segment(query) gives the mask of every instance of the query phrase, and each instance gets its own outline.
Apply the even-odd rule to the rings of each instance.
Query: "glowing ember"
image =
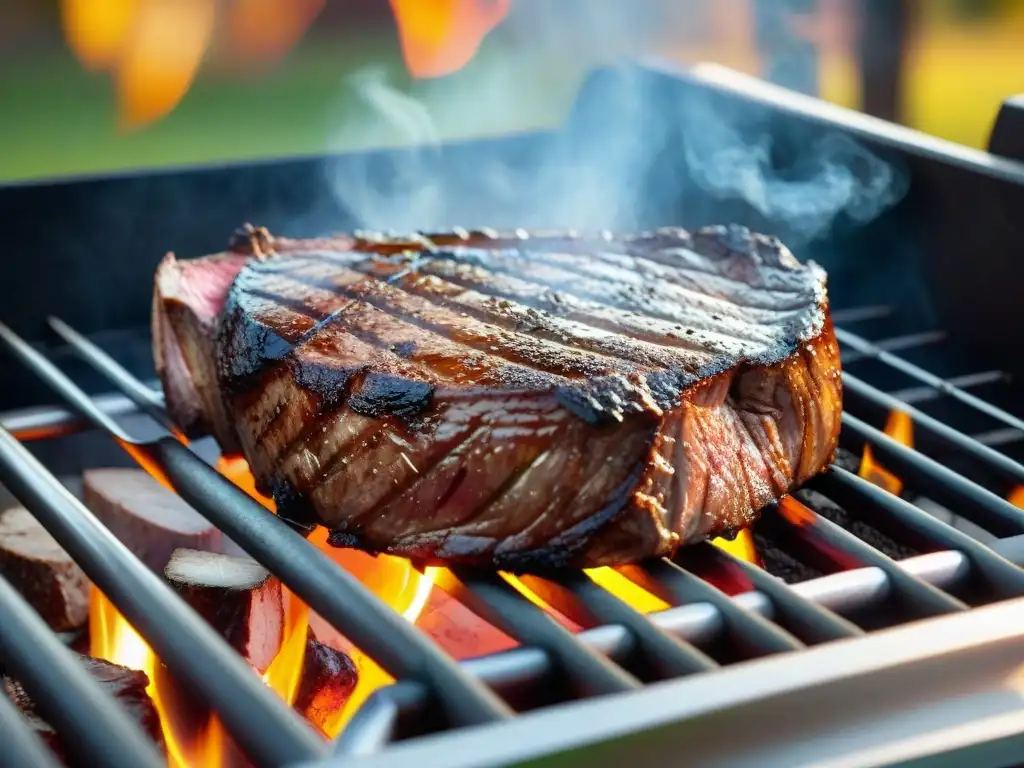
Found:
[[[896,495],[901,494],[903,487],[902,480],[887,470],[874,459],[870,446],[865,445],[859,472],[859,476],[880,487]],[[913,447],[913,424],[909,415],[902,411],[893,410],[889,414],[884,430],[885,434],[908,447]]]
[[[450,74],[464,67],[475,55],[484,38],[508,13],[510,0],[390,0],[397,24],[403,56],[408,70],[414,77],[431,78]]]

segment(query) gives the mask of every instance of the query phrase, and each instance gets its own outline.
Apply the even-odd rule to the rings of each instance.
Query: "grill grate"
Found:
[[[990,547],[902,499],[835,465],[808,487],[854,509],[880,531],[925,553],[898,563],[837,524],[785,501],[766,510],[759,527],[809,554],[853,569],[791,586],[709,544],[686,549],[675,560],[619,569],[622,575],[676,607],[647,617],[581,573],[552,580],[523,576],[525,584],[551,606],[591,627],[573,635],[496,574],[453,567],[436,584],[522,645],[514,650],[457,664],[322,553],[171,436],[143,443],[125,432],[111,416],[127,412],[124,400],[92,400],[47,358],[2,325],[0,337],[16,357],[62,397],[71,410],[6,421],[0,436],[0,478],[69,552],[172,669],[203,691],[233,737],[258,765],[289,765],[323,756],[324,748],[286,707],[252,677],[232,651],[94,519],[18,441],[41,427],[56,432],[88,424],[105,432],[129,452],[157,465],[181,496],[398,680],[372,694],[332,749],[338,756],[375,753],[404,732],[421,730],[435,708],[444,713],[442,728],[506,721],[512,710],[499,696],[529,702],[539,689],[559,680],[579,699],[637,690],[643,681],[698,677],[721,666],[703,650],[713,638],[727,638],[743,658],[808,654],[807,646],[843,639],[867,643],[864,630],[844,617],[889,605],[910,619],[965,613],[969,605],[951,592],[1005,599],[1024,595],[1024,513],[1005,499],[921,452],[905,446],[855,416],[844,413],[843,438],[859,448],[869,444],[882,464],[905,479],[908,485],[1003,538]],[[851,400],[883,413],[898,407],[909,414],[921,432],[1011,485],[1024,479],[1024,467],[988,446],[845,372],[844,383]],[[108,379],[129,403],[170,430],[160,397],[86,338],[57,319],[50,326],[89,365]],[[934,377],[882,348],[844,330],[837,331],[843,347],[899,370],[1013,429],[1019,421],[1008,413]],[[21,652],[0,646],[11,673],[47,692],[31,647],[38,643],[41,653],[68,654],[39,621],[20,624]],[[117,726],[93,732],[118,735],[101,741],[117,754],[95,764],[126,764],[140,736],[113,707],[95,706]],[[732,598],[697,575],[725,567],[746,577],[752,590]],[[83,689],[63,690],[53,705],[62,711],[85,712],[94,686],[86,680]],[[0,582],[0,620],[28,609]],[[870,308],[844,313],[847,323],[884,316],[882,309]],[[940,343],[932,335],[921,335],[916,344]],[[889,348],[908,349],[915,343],[902,340]],[[55,711],[56,725],[72,726]],[[16,741],[29,754],[31,740]],[[0,707],[0,723],[11,714]]]

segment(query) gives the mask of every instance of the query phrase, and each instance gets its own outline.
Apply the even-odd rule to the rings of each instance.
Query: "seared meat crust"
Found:
[[[203,344],[169,309],[200,315],[180,289],[171,297],[158,285],[154,326],[159,366],[173,413],[182,425],[213,432],[225,448],[242,450],[264,492],[274,494],[281,516],[301,524],[328,525],[335,544],[441,562],[459,562],[516,570],[619,564],[672,553],[678,546],[733,532],[755,520],[759,510],[820,471],[834,453],[840,425],[841,391],[838,351],[828,314],[824,273],[814,264],[801,265],[777,240],[731,226],[688,232],[676,228],[622,237],[461,232],[408,239],[366,236],[310,241],[274,239],[264,232],[210,260],[242,256],[232,284],[220,286],[222,306],[202,328]],[[177,376],[169,337],[184,354],[190,376]]]

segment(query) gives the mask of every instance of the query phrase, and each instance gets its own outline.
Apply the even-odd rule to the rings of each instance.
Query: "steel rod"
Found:
[[[748,562],[710,543],[705,543],[688,548],[677,555],[677,560],[681,560],[684,567],[694,559],[716,562],[726,567],[738,570],[750,583],[752,589],[766,596],[771,602],[777,622],[791,629],[803,642],[814,644],[863,635],[863,630],[828,609],[805,598],[795,589],[758,566]]]
[[[321,754],[322,744],[302,721],[269,690],[226,642],[193,612],[171,588],[141,562],[74,497],[9,433],[0,429],[0,480],[31,512],[152,647],[158,658],[179,678],[188,682],[210,702],[238,743],[257,765],[282,766]]]
[[[1010,598],[1024,595],[1024,571],[969,535],[951,526],[910,503],[841,468],[831,467],[828,471],[814,480],[813,485],[823,493],[850,508],[860,509],[869,522],[880,528],[888,522],[923,537],[935,548],[959,551],[967,557],[975,573],[983,577],[1001,598]]]
[[[878,606],[890,596],[892,591],[886,573],[877,567],[868,566],[784,587],[801,600],[831,611],[851,613]],[[504,652],[462,662],[461,667],[500,692],[520,688],[528,680],[539,684],[554,674],[554,665],[547,654],[535,648],[521,646]],[[713,638],[721,631],[723,624],[715,607],[701,601],[650,615],[651,620],[664,631],[691,642]],[[897,563],[898,567],[914,577],[942,589],[954,588],[969,578],[971,566],[965,555],[955,550],[916,556]],[[585,645],[613,659],[625,661],[633,646],[632,637],[618,624],[582,630],[577,636]],[[762,592],[747,592],[732,598],[743,610],[774,619],[775,603]],[[992,550],[1017,565],[1024,564],[1024,535],[995,542]],[[430,706],[426,690],[419,684],[402,682],[408,712],[415,716]],[[357,739],[358,715],[343,733],[343,738]],[[765,572],[766,579],[775,579]]]
[[[164,437],[149,448],[180,496],[278,577],[309,606],[376,661],[393,677],[418,679],[429,684],[453,723],[466,725],[477,724],[511,716],[511,710],[491,691],[463,673],[456,663],[402,617],[318,549],[174,439]]]
[[[885,573],[893,593],[910,612],[919,617],[928,617],[968,609],[964,603],[908,573],[893,560],[836,524],[805,507],[799,508],[799,519],[793,519],[793,513],[787,514],[775,505],[771,505],[762,512],[762,521],[783,533],[788,532],[796,536],[802,531],[808,531],[817,543],[823,543],[851,556],[862,564],[877,567]]]
[[[902,411],[911,417],[915,430],[923,432],[938,441],[996,472],[1011,483],[1024,485],[1024,466],[1002,453],[982,443],[907,403],[872,386],[849,374],[844,372],[843,377],[844,393],[849,393],[887,411]]]
[[[523,644],[543,649],[563,672],[575,696],[582,697],[621,692],[640,687],[639,681],[600,654],[591,650],[550,616],[517,591],[497,573],[479,571],[462,567],[449,568],[450,578],[446,574],[438,578],[437,584],[483,619]]]
[[[370,695],[334,743],[332,754],[354,756],[371,754],[378,751],[395,737],[401,713],[425,704],[427,698],[425,689],[417,683],[410,681],[402,681],[380,688]]]
[[[937,330],[935,331],[928,331],[887,338],[873,343],[878,349],[892,352],[909,349],[942,342],[949,337],[945,331]],[[871,357],[855,350],[854,352],[842,355],[842,364],[847,365],[865,359],[869,359]]]
[[[941,392],[1011,427],[1024,431],[1024,421],[1002,409],[976,396],[950,384],[940,377],[916,365],[882,349],[863,338],[840,328],[836,328],[835,333],[840,344],[850,347],[859,353],[875,359],[915,379],[935,388]]]
[[[843,309],[837,309],[832,312],[832,316],[833,322],[837,324],[844,323],[852,323],[878,319],[888,318],[892,315],[892,311],[890,307],[886,305],[869,305],[865,306]]]
[[[1002,383],[1007,383],[1012,379],[1006,372],[999,370],[986,370],[973,373],[951,376],[946,379],[948,383],[964,389]],[[888,394],[900,401],[907,403],[932,402],[940,399],[945,396],[939,391],[926,385],[920,385],[891,391]]]
[[[106,352],[58,318],[50,316],[48,323],[51,329],[80,357],[108,380],[122,393],[142,411],[170,432],[178,431],[164,408],[163,398],[140,381]]]
[[[463,673],[457,664],[346,571],[335,564],[331,559],[172,437],[167,437],[148,443],[136,443],[117,424],[96,409],[87,395],[52,363],[0,323],[0,336],[23,362],[79,412],[120,442],[131,453],[140,454],[165,473],[166,478],[185,501],[278,577],[308,605],[375,660],[393,677],[419,679],[429,684],[454,724],[476,724],[511,716],[511,710],[494,693]]]
[[[17,438],[23,442],[64,436],[92,428],[92,423],[72,409],[56,406],[45,406],[22,409],[0,413],[0,426],[7,429]],[[107,416],[114,417],[138,413],[138,407],[127,398],[120,394],[105,394],[94,397],[95,405]]]
[[[717,663],[700,650],[663,631],[647,617],[597,584],[582,572],[558,573],[557,581],[524,575],[519,578],[531,590],[557,610],[566,604],[567,599],[579,603],[594,624],[617,624],[626,628],[635,637],[638,662],[658,680],[717,669]],[[562,613],[571,613],[569,607]]]
[[[623,573],[640,585],[666,602],[677,605],[682,605],[694,602],[707,602],[715,606],[721,615],[727,632],[733,642],[749,656],[758,656],[799,650],[805,646],[789,633],[758,615],[747,612],[738,607],[731,598],[716,587],[688,572],[674,562],[664,559],[644,564],[644,568],[624,568]]]
[[[876,458],[885,468],[901,477],[907,484],[927,495],[935,496],[949,509],[999,536],[1016,535],[1024,532],[1024,511],[1002,498],[929,457],[914,450],[848,413],[844,413],[842,418],[844,435],[855,437],[858,442],[870,444]]]
[[[8,672],[23,686],[42,716],[57,732],[63,744],[74,745],[76,762],[114,768],[157,768],[165,763],[152,743],[130,720],[120,704],[94,681],[43,621],[4,578],[0,575],[0,653]]]
[[[0,690],[0,768],[58,768],[59,763],[11,701]]]

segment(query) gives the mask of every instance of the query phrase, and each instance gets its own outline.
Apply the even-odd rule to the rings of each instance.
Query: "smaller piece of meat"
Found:
[[[262,674],[280,650],[284,637],[284,612],[281,582],[253,559],[179,548],[172,555],[164,571],[165,579],[247,662]]]
[[[357,673],[355,665],[347,654],[319,642],[313,632],[308,631],[300,680],[293,707],[312,725],[323,733],[328,722],[344,707],[356,685]]]
[[[186,548],[218,552],[222,544],[221,532],[200,515],[176,494],[167,489],[141,469],[102,468],[86,470],[83,476],[83,496],[85,504],[109,530],[153,571],[161,574],[175,549]]]
[[[122,705],[132,720],[153,741],[160,753],[166,755],[165,743],[159,713],[146,690],[150,681],[145,673],[89,656],[78,656],[88,673],[111,695]],[[9,698],[22,713],[41,739],[64,764],[80,765],[82,761],[74,759],[74,744],[67,744],[50,724],[44,719],[31,698],[19,682],[10,678],[0,680],[0,691]]]
[[[20,507],[0,513],[0,574],[10,582],[55,632],[68,632],[82,627],[88,621],[90,583],[83,571],[31,513]]]

